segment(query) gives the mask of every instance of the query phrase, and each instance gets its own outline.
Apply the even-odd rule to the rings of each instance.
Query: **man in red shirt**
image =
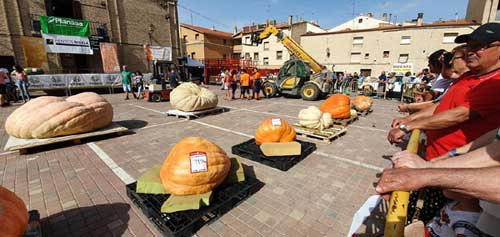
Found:
[[[468,79],[472,84],[455,87],[456,91],[449,91],[438,107],[433,111],[433,115],[427,118],[416,120],[406,123],[401,123],[398,127],[391,130],[388,136],[389,141],[395,143],[401,142],[404,135],[414,129],[424,129],[428,135],[428,146],[426,159],[430,160],[447,152],[454,148],[462,146],[491,130],[500,126],[500,85],[500,23],[489,23],[481,26],[470,34],[457,37],[455,43],[462,43],[467,42],[467,65],[471,71],[463,76],[461,80]]]

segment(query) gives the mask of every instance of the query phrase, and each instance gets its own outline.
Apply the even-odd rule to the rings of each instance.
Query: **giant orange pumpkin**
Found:
[[[368,111],[371,107],[373,103],[373,99],[369,97],[365,96],[357,96],[353,99],[353,103],[352,101],[354,108],[358,111]]]
[[[289,142],[295,140],[296,134],[294,128],[288,124],[288,122],[282,119],[278,118],[268,118],[260,125],[256,131],[255,136],[255,142],[259,145],[263,143],[282,142]]]
[[[28,223],[28,213],[26,207],[24,203],[16,194],[1,186],[0,187],[0,236],[20,236],[26,231]]]
[[[206,193],[212,190],[224,181],[230,169],[231,163],[226,153],[217,145],[201,137],[187,137],[178,142],[170,151],[160,170],[160,178],[165,189],[170,193],[174,195],[190,195]]]
[[[348,96],[341,94],[336,94],[332,96],[331,96],[323,102],[320,106],[320,110],[331,115],[333,119],[345,119],[350,118],[350,99]]]

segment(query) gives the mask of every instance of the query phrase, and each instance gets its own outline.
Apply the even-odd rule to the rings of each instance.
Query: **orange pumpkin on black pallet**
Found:
[[[189,137],[183,139],[173,147],[164,162],[160,171],[160,178],[165,189],[170,193],[174,195],[190,195],[206,193],[212,190],[223,182],[228,174],[231,166],[231,162],[224,150],[215,144],[201,137]]]
[[[294,141],[296,137],[296,133],[293,127],[286,121],[282,119],[278,118],[268,118],[260,125],[256,131],[255,136],[255,141],[258,146],[263,143],[282,142],[289,142]]]

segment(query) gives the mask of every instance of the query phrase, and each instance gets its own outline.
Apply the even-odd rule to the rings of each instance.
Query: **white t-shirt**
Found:
[[[435,217],[426,227],[430,234],[434,237],[454,237],[459,234],[461,234],[467,237],[477,237],[481,236],[480,230],[476,227],[476,223],[480,215],[478,212],[458,211],[452,209],[458,202],[448,202],[441,210],[439,217]]]
[[[498,204],[491,203],[486,201],[480,201],[480,205],[483,210],[476,225],[482,232],[492,236],[500,236],[500,205]]]
[[[432,85],[431,90],[438,91],[436,92],[441,92],[441,93],[445,91],[450,85],[452,83],[452,79],[448,78],[444,78],[441,73],[437,78]]]

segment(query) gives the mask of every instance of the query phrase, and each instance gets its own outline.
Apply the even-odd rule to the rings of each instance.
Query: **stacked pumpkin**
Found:
[[[8,117],[5,124],[5,128],[8,134],[15,137],[24,139],[41,138],[48,138],[87,132],[108,126],[112,122],[113,116],[113,109],[110,103],[98,94],[91,92],[86,92],[65,98],[50,96],[44,96],[33,99],[17,109]]]
[[[350,118],[351,114],[350,111],[350,99],[348,96],[341,94],[336,94],[332,96],[331,96],[323,102],[320,106],[320,110],[331,115],[333,119],[345,119]]]
[[[353,106],[357,111],[361,112],[370,110],[373,104],[373,99],[369,97],[365,96],[356,96],[353,101]]]
[[[294,129],[287,121],[280,118],[267,118],[257,129],[255,135],[255,141],[258,146],[264,143],[271,143],[290,142],[294,141],[296,137],[296,133]]]
[[[28,212],[24,203],[16,194],[1,186],[0,187],[0,236],[22,236],[25,232],[28,226]]]
[[[188,112],[210,109],[216,107],[218,103],[218,99],[217,95],[213,92],[205,88],[199,86],[193,83],[183,83],[175,88],[170,94],[170,102],[174,108],[181,111]]]
[[[224,150],[215,144],[201,137],[189,137],[183,139],[173,147],[163,164],[160,171],[160,178],[165,190],[174,195],[182,196],[206,193],[212,190],[223,182],[228,174],[231,166],[230,160]]]

